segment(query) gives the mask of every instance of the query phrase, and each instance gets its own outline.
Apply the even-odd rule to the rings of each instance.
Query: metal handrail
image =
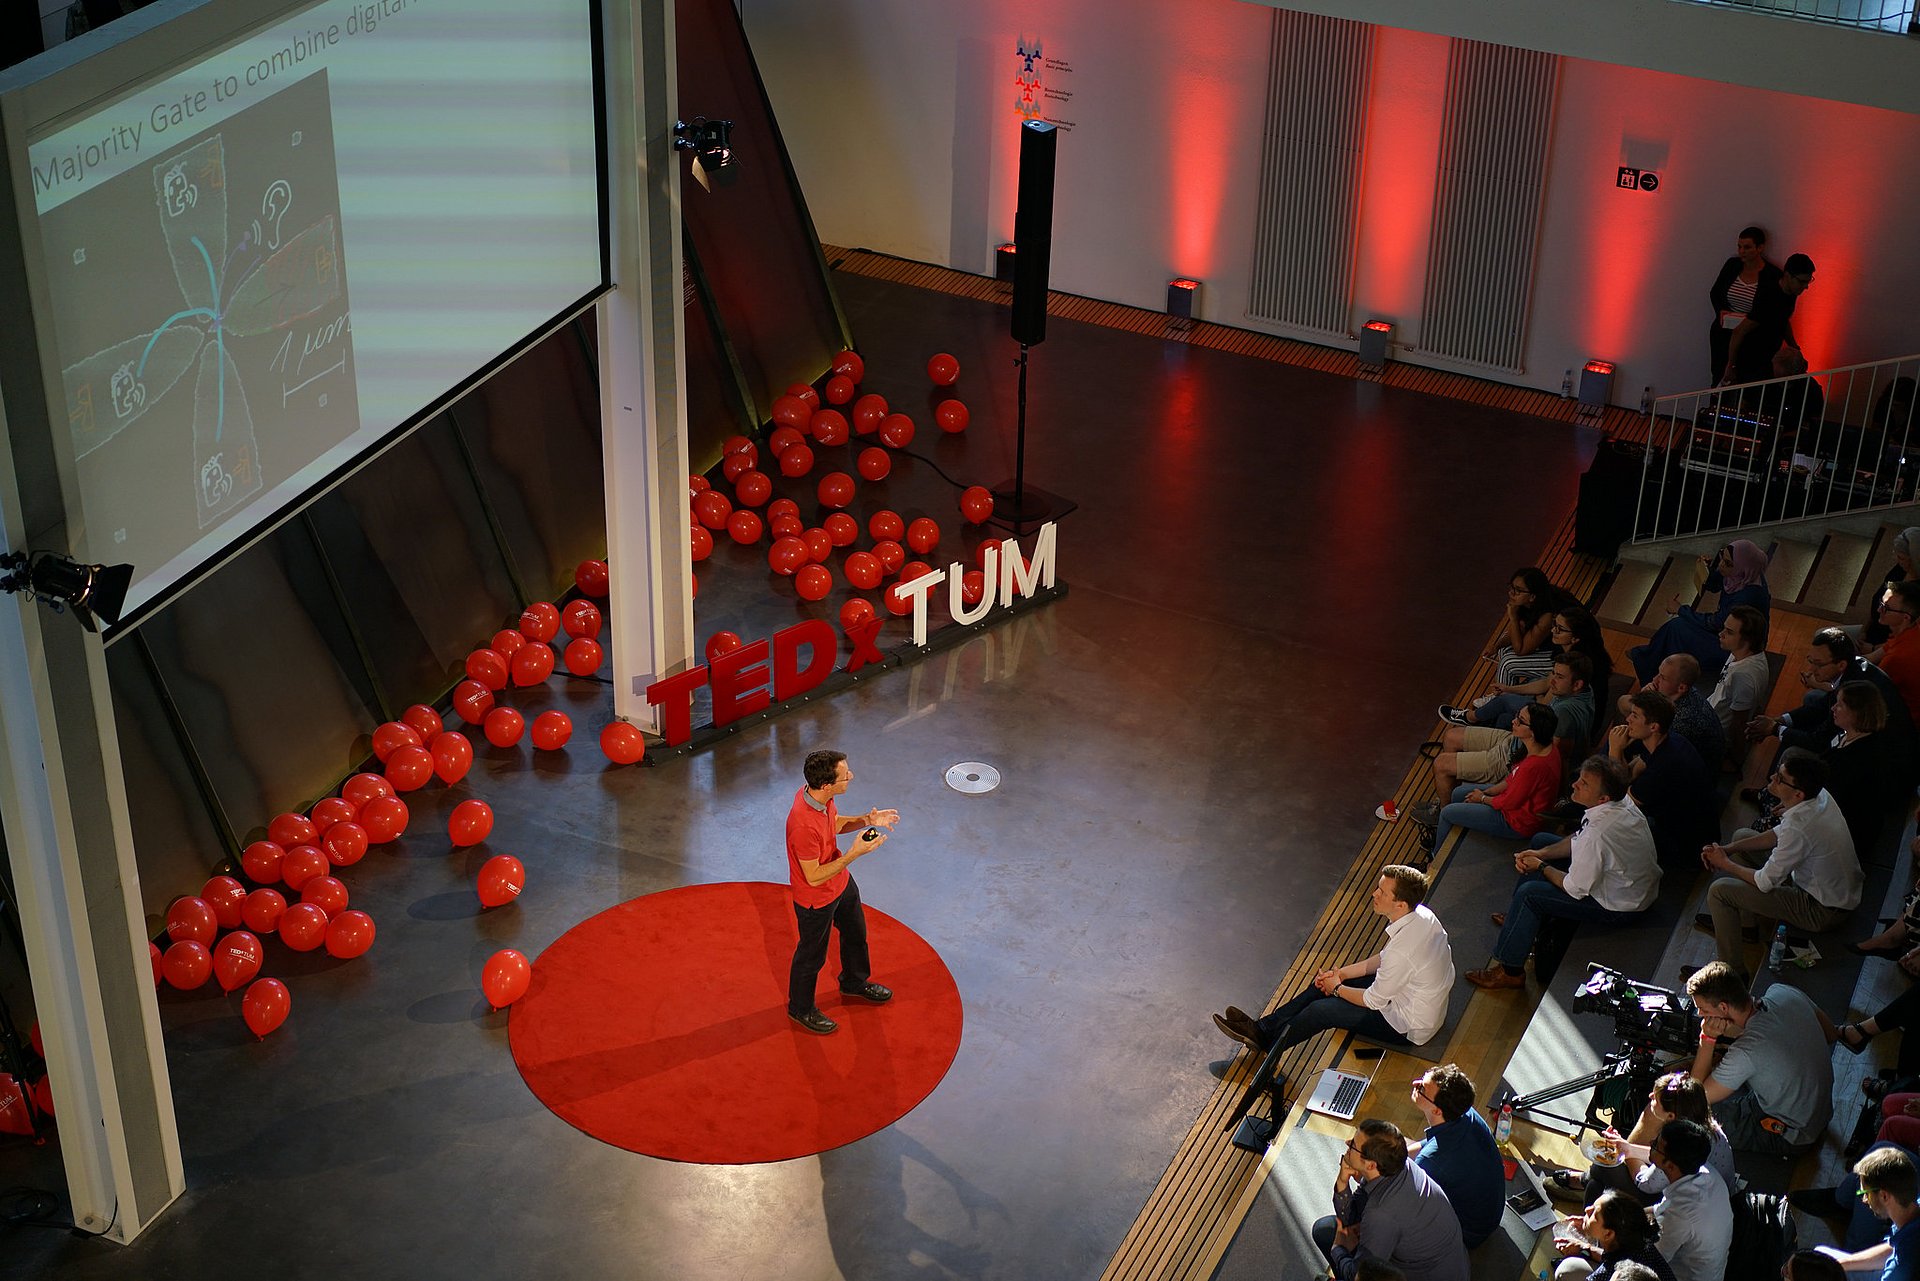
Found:
[[[1755,525],[1898,506],[1920,500],[1920,354],[1660,397],[1649,408],[1646,448],[1631,540],[1636,543],[1732,530]]]
[[[1779,17],[1858,29],[1903,33],[1914,27],[1917,5],[1911,0],[1807,0],[1674,0],[1674,2],[1744,10]]]

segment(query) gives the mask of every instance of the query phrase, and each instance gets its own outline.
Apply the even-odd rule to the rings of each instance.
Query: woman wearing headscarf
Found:
[[[1915,573],[1914,556],[1920,553],[1920,527],[1908,527],[1895,536],[1892,542],[1894,565],[1889,568],[1880,587],[1868,597],[1867,618],[1858,636],[1862,657],[1877,665],[1882,657],[1882,650],[1890,634],[1888,627],[1880,618],[1878,607],[1888,588],[1895,583],[1913,578]]]
[[[1701,686],[1711,688],[1728,656],[1719,643],[1719,632],[1732,608],[1746,604],[1770,616],[1771,596],[1766,580],[1768,554],[1749,539],[1737,539],[1719,552],[1709,565],[1702,592],[1718,593],[1716,608],[1706,614],[1682,603],[1677,594],[1668,605],[1669,618],[1646,644],[1629,649],[1629,656],[1641,685],[1650,682],[1664,658],[1682,652],[1695,656],[1702,668]]]

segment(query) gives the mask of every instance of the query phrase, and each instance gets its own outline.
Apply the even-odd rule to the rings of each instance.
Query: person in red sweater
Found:
[[[1879,665],[1896,687],[1909,708],[1916,706],[1915,699],[1920,699],[1920,627],[1916,627],[1916,618],[1920,616],[1920,580],[1904,580],[1889,586],[1878,613],[1890,632]]]
[[[1511,728],[1515,739],[1525,745],[1525,753],[1502,782],[1484,789],[1465,783],[1453,789],[1452,803],[1440,808],[1435,829],[1421,829],[1421,845],[1430,852],[1440,849],[1454,827],[1464,827],[1505,839],[1525,842],[1540,830],[1542,817],[1559,795],[1563,776],[1563,757],[1554,744],[1558,717],[1550,705],[1536,701],[1516,714]]]
[[[837,983],[842,994],[878,1004],[892,999],[891,990],[871,980],[865,920],[858,889],[849,872],[851,862],[881,847],[889,837],[877,829],[893,827],[899,816],[897,810],[876,808],[857,816],[840,816],[834,800],[846,791],[854,776],[844,753],[820,749],[809,754],[804,763],[804,786],[796,793],[785,826],[792,895],[800,935],[790,969],[789,1016],[805,1030],[822,1036],[834,1032],[838,1025],[818,1009],[815,990],[831,930],[839,929],[841,969]],[[865,829],[844,853],[837,846],[837,836],[854,828]]]

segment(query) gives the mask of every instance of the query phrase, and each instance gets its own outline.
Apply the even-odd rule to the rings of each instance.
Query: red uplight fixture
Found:
[[[1016,254],[1016,245],[1010,242],[997,245],[995,253],[995,280],[1011,284],[1014,279]]]
[[[1176,278],[1168,282],[1166,311],[1170,316],[1184,320],[1192,320],[1195,300],[1200,281],[1184,278]]]
[[[1582,367],[1579,384],[1577,415],[1596,415],[1604,412],[1611,400],[1611,385],[1616,367],[1614,362],[1598,359],[1589,359]]]
[[[1615,371],[1615,366],[1613,362],[1595,359],[1587,361],[1583,367],[1584,372],[1597,374],[1611,377]]]
[[[1362,328],[1357,356],[1361,367],[1376,370],[1382,369],[1391,357],[1392,336],[1395,328],[1394,322],[1376,319],[1365,322]]]

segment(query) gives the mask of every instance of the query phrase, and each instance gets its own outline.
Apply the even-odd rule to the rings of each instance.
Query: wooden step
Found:
[[[1650,592],[1660,576],[1663,565],[1646,561],[1626,560],[1621,563],[1609,590],[1595,611],[1596,617],[1604,627],[1645,635],[1637,630],[1637,621],[1647,604]]]
[[[1670,557],[1637,622],[1637,626],[1642,635],[1650,635],[1668,619],[1671,599],[1677,595],[1683,605],[1692,605],[1698,600],[1699,592],[1695,576],[1698,559],[1690,555]]]
[[[1767,579],[1773,599],[1777,602],[1799,601],[1819,557],[1818,544],[1796,541],[1782,540],[1774,545],[1767,572]]]
[[[1822,544],[1817,562],[1796,606],[1799,611],[1835,621],[1845,620],[1874,541],[1864,536],[1836,531],[1828,534]]]
[[[1847,612],[1849,619],[1863,619],[1866,615],[1868,594],[1878,592],[1884,581],[1884,573],[1894,566],[1893,540],[1902,530],[1902,526],[1883,523],[1875,533],[1872,547],[1867,556]]]

